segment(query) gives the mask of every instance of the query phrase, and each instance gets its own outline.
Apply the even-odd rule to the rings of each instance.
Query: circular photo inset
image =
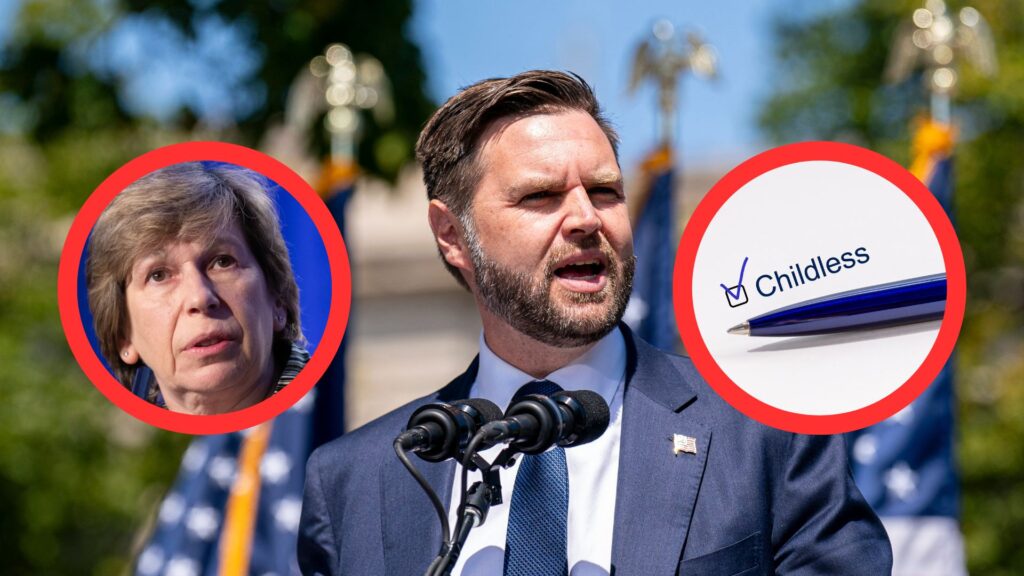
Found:
[[[675,305],[685,345],[705,379],[733,406],[767,425],[802,433],[837,433],[864,427],[890,416],[909,403],[934,379],[951,352],[964,315],[965,281],[962,254],[948,218],[926,188],[907,171],[882,156],[854,146],[821,142],[785,146],[754,157],[726,176],[703,201],[683,236],[676,268]]]
[[[203,142],[166,147],[142,156],[125,165],[98,187],[74,222],[62,256],[59,285],[62,320],[76,358],[96,386],[117,405],[146,422],[171,430],[193,433],[227,432],[249,427],[277,415],[303,397],[323,373],[338,348],[348,314],[350,282],[343,241],[325,205],[302,179],[282,164],[258,152],[234,145]]]

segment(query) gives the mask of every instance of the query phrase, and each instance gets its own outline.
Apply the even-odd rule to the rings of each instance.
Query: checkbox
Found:
[[[749,257],[745,257],[742,264],[737,285],[730,288],[723,283],[719,284],[724,291],[726,296],[727,302],[729,306],[734,308],[748,303],[748,297],[745,288],[742,283]]]
[[[738,285],[724,290],[728,305],[734,308],[746,304],[749,300],[744,285]]]

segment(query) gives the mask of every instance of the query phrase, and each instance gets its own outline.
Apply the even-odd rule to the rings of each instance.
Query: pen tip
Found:
[[[749,322],[743,322],[732,327],[727,330],[728,334],[743,335],[748,335],[750,332]]]

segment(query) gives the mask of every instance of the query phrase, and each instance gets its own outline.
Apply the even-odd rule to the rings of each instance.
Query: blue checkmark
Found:
[[[746,265],[749,257],[745,257],[740,272],[739,280],[734,288],[734,290],[729,288],[724,284],[719,285],[724,289],[726,293],[734,299],[739,299],[741,294],[742,284]]]

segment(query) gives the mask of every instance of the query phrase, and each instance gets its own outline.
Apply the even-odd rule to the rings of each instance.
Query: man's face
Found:
[[[598,340],[617,325],[628,303],[634,267],[631,231],[619,167],[607,136],[589,115],[580,111],[561,111],[498,121],[482,135],[483,148],[478,156],[482,174],[470,210],[467,239],[478,297],[491,313],[525,335],[555,347],[578,347]]]

